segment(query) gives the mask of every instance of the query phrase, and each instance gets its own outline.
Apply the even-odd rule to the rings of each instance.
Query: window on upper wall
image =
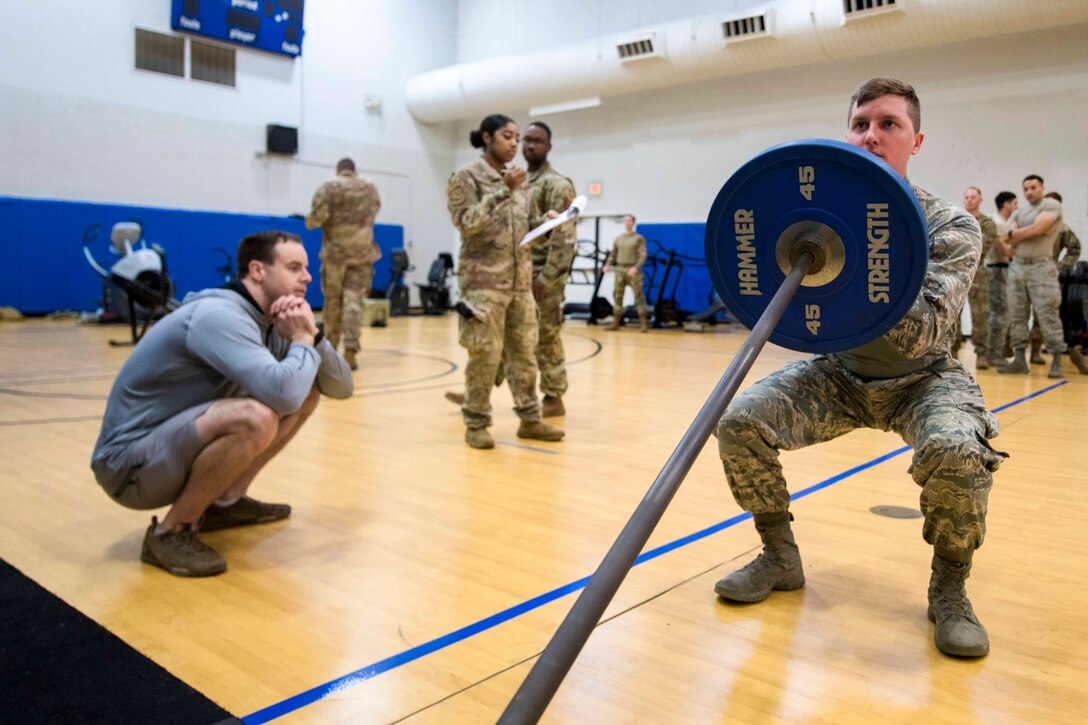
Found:
[[[162,34],[137,28],[135,38],[135,68],[184,78],[184,39],[180,37]]]
[[[190,76],[193,80],[204,81],[234,87],[235,83],[235,53],[234,49],[194,40],[190,40],[191,55]]]

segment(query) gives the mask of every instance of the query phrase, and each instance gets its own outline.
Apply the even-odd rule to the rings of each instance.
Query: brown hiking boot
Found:
[[[491,449],[495,447],[494,440],[486,428],[466,428],[465,441],[470,447],[478,449]]]
[[[140,557],[143,562],[159,566],[175,576],[190,577],[199,577],[216,575],[225,571],[227,567],[225,561],[218,553],[199,538],[197,531],[191,524],[186,524],[178,531],[171,530],[157,536],[154,532],[158,523],[157,518],[153,517],[152,522],[145,535]]]
[[[289,504],[268,503],[262,502],[247,496],[243,496],[237,501],[229,506],[222,507],[212,503],[204,513],[199,524],[199,531],[208,532],[239,526],[269,523],[290,517],[291,509]]]
[[[1081,375],[1088,375],[1088,365],[1080,351],[1074,346],[1069,346],[1068,353],[1072,362]]]
[[[544,395],[542,402],[542,417],[557,417],[565,415],[565,407],[560,396]]]
[[[539,421],[528,422],[522,421],[517,431],[517,437],[522,438],[533,439],[545,441],[559,441],[564,437],[565,433],[564,431]]]
[[[353,350],[344,350],[344,358],[348,365],[351,370],[357,370],[358,366],[356,356],[357,351]]]
[[[445,399],[459,406],[463,406],[465,399],[464,393],[454,392],[446,392],[444,395]]]
[[[928,618],[935,623],[935,644],[940,651],[947,655],[959,657],[983,657],[989,653],[988,634],[977,618],[966,594],[964,582],[968,578],[971,566],[970,559],[961,562],[939,555],[935,550],[932,562],[933,571],[929,588]]]
[[[752,562],[717,582],[715,592],[724,599],[737,602],[752,603],[763,601],[773,590],[788,591],[802,588],[805,582],[802,564],[790,525],[792,514],[782,512],[769,514],[754,514],[753,520],[764,544],[763,552]]]

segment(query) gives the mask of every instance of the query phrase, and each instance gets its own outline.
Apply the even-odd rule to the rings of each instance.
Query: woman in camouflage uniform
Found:
[[[530,249],[518,245],[528,232],[530,198],[525,169],[505,166],[515,158],[520,137],[518,126],[505,115],[495,114],[484,119],[479,128],[470,133],[471,146],[482,149],[484,155],[453,173],[447,186],[448,208],[454,225],[461,234],[458,273],[461,312],[459,341],[470,357],[466,366],[466,397],[461,409],[467,428],[465,440],[473,448],[494,448],[494,442],[487,429],[492,423],[490,395],[500,363],[504,368],[520,421],[518,437],[552,441],[561,440],[564,432],[541,422],[541,409],[536,393],[537,365],[534,350],[538,340],[536,306],[531,292],[532,268]]]

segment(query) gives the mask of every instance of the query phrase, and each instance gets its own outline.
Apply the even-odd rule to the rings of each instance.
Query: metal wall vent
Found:
[[[235,87],[236,54],[234,49],[194,40],[191,43],[191,79]]]
[[[847,20],[860,17],[867,17],[883,13],[902,10],[902,2],[895,0],[843,0],[844,15]]]
[[[727,43],[764,37],[770,37],[771,33],[767,15],[763,14],[727,20],[722,21],[723,37]]]
[[[662,52],[661,44],[657,42],[656,33],[652,33],[626,42],[618,43],[616,47],[621,62],[626,62],[661,56]]]
[[[177,36],[167,35],[146,30],[136,27],[135,38],[135,67],[138,69],[180,77],[185,77],[185,52],[184,39]]]

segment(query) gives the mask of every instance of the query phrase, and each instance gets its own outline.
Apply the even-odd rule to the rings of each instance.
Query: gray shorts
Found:
[[[194,421],[209,408],[214,400],[183,411],[168,419],[142,438],[126,445],[96,461],[92,467],[99,483],[111,498],[129,508],[144,510],[172,505],[179,496],[189,477],[193,462],[206,445],[199,440]]]

